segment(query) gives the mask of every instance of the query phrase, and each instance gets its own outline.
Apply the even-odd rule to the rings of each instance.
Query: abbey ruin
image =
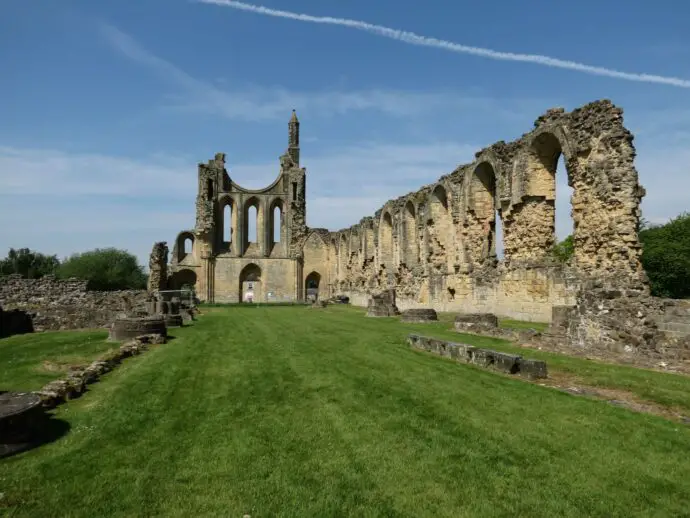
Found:
[[[641,247],[637,235],[643,191],[634,164],[633,135],[623,125],[622,110],[605,100],[594,102],[570,112],[553,108],[537,119],[532,130],[513,142],[499,142],[477,152],[473,163],[461,165],[432,184],[385,203],[373,216],[367,216],[348,228],[337,231],[306,227],[306,169],[300,166],[299,122],[294,111],[288,125],[288,148],[280,158],[280,170],[275,181],[265,189],[249,190],[235,183],[226,168],[224,153],[199,166],[195,227],[177,234],[168,271],[166,243],[156,243],[152,256],[150,290],[193,285],[200,300],[210,302],[278,302],[347,295],[354,304],[365,306],[370,295],[395,287],[399,309],[432,308],[441,311],[494,313],[500,316],[532,321],[551,322],[553,313],[568,314],[568,338],[573,343],[633,344],[634,348],[657,348],[659,341],[652,320],[663,311],[663,301],[649,297],[648,283],[640,262]],[[555,242],[555,174],[560,154],[564,157],[572,198],[574,257],[567,265],[553,260],[551,249]],[[502,224],[504,259],[496,259],[496,218]],[[249,218],[256,218],[256,236],[249,236]]]

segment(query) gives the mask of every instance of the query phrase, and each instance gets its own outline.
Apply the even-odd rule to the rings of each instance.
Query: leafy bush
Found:
[[[562,241],[554,245],[552,249],[552,254],[555,259],[560,262],[565,263],[569,261],[572,257],[574,253],[574,247],[573,236],[569,235]]]
[[[663,225],[644,225],[639,234],[640,240],[643,246],[642,261],[643,266],[649,278],[652,294],[656,296],[675,298],[690,298],[690,213],[684,213]]]
[[[145,289],[147,281],[147,277],[135,256],[124,250],[119,250],[115,248],[105,248],[72,255],[62,263],[57,271],[57,275],[61,278],[67,278],[74,277],[87,280],[89,289],[107,291],[125,289]]]

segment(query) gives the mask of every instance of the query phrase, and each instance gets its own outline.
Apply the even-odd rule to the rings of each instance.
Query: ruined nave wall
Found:
[[[386,203],[373,217],[323,238],[326,254],[320,270],[328,273],[329,292],[348,294],[354,304],[365,304],[369,294],[395,286],[400,307],[429,306],[442,311],[490,311],[500,315],[529,320],[550,321],[552,305],[573,305],[581,280],[605,279],[622,289],[641,294],[649,293],[639,258],[641,249],[637,234],[640,198],[644,195],[634,165],[633,135],[623,126],[622,111],[608,101],[597,101],[567,113],[561,109],[549,110],[535,121],[534,129],[512,143],[499,142],[478,152],[473,163],[464,165],[430,185]],[[569,184],[573,188],[572,205],[574,256],[568,267],[554,262],[551,251],[556,241],[555,230],[556,170],[559,156],[563,155]],[[497,217],[502,224],[504,259],[496,260],[496,233]]]

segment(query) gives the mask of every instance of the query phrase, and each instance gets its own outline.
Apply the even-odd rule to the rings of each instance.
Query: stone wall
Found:
[[[253,291],[253,302],[259,302],[263,303],[296,301],[296,283],[299,276],[296,270],[297,262],[289,259],[263,259],[219,257],[213,262],[215,302],[222,303],[234,303],[244,299],[244,295],[249,291]]]
[[[536,120],[533,130],[512,143],[498,142],[476,153],[475,160],[438,179],[435,183],[385,203],[374,215],[349,228],[321,237],[328,254],[318,273],[328,281],[330,293],[345,293],[355,302],[365,303],[371,293],[395,286],[401,309],[430,306],[439,311],[490,311],[506,317],[549,322],[553,305],[573,305],[582,279],[614,277],[628,287],[646,287],[639,257],[641,248],[638,239],[639,203],[644,191],[638,183],[631,133],[622,125],[622,111],[608,101],[597,101],[568,113],[561,109],[549,110]],[[573,187],[572,211],[575,252],[571,264],[563,266],[552,260],[551,249],[556,242],[555,229],[556,170],[559,157],[563,155],[569,184]],[[500,262],[496,256],[496,234],[497,218],[502,224],[504,257]]]
[[[625,128],[621,109],[604,99],[568,112],[553,108],[537,119],[532,130],[511,143],[500,141],[476,153],[473,163],[461,165],[432,184],[385,203],[372,217],[367,217],[347,229],[318,235],[324,247],[320,252],[305,248],[305,258],[324,257],[320,266],[309,266],[327,280],[329,293],[348,295],[352,303],[365,306],[371,294],[395,287],[399,309],[429,307],[438,311],[487,312],[528,321],[550,322],[553,306],[574,306],[564,339],[577,348],[619,349],[645,355],[678,349],[679,337],[656,327],[664,312],[664,302],[652,298],[640,260],[641,248],[637,232],[644,189],[638,183],[632,134]],[[555,242],[555,207],[557,162],[563,156],[568,183],[573,189],[570,206],[573,223],[574,256],[567,265],[557,263],[550,253]],[[502,225],[504,258],[497,260],[497,220]],[[663,326],[684,331],[684,323],[663,321]]]
[[[40,279],[24,279],[16,275],[0,277],[0,304],[5,310],[20,309],[32,315],[34,329],[37,331],[102,327],[111,323],[118,314],[126,313],[143,306],[148,296],[146,290],[136,290],[105,292],[87,290],[87,281],[73,279],[59,280],[52,276],[46,276]]]

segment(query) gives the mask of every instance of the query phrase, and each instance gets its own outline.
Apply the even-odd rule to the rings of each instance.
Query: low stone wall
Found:
[[[433,353],[459,361],[497,370],[509,374],[517,374],[532,378],[544,378],[548,376],[546,363],[542,361],[526,359],[520,356],[476,347],[466,344],[441,340],[423,336],[412,334],[407,337],[411,347]]]
[[[5,311],[0,306],[0,338],[8,337],[17,334],[31,333],[34,330],[31,316],[24,311],[16,309],[15,310]]]
[[[140,354],[148,349],[150,345],[163,344],[167,341],[163,335],[157,334],[139,336],[121,345],[115,350],[105,354],[99,359],[86,366],[73,368],[66,377],[49,383],[36,393],[41,399],[42,405],[47,408],[52,408],[69,400],[77,398],[86,391],[87,385],[96,382],[104,374],[114,369],[123,359]]]
[[[0,277],[0,305],[6,310],[18,309],[30,313],[35,331],[73,329],[102,327],[110,324],[114,318],[124,313],[129,313],[139,307],[144,307],[148,293],[144,290],[132,290],[105,292],[87,290],[87,281],[74,279],[60,280],[52,276],[46,276],[40,279],[24,279],[16,275]]]
[[[408,284],[402,283],[395,287],[397,295],[396,303],[400,311],[422,308],[431,308],[439,312],[468,313],[493,313],[501,317],[511,318],[524,321],[543,322],[550,322],[552,306],[574,305],[579,287],[579,279],[571,269],[559,265],[520,267],[509,268],[499,264],[498,268],[485,268],[469,274],[458,273],[419,278],[411,277]],[[335,288],[349,297],[351,304],[366,307],[372,293],[343,286]]]

